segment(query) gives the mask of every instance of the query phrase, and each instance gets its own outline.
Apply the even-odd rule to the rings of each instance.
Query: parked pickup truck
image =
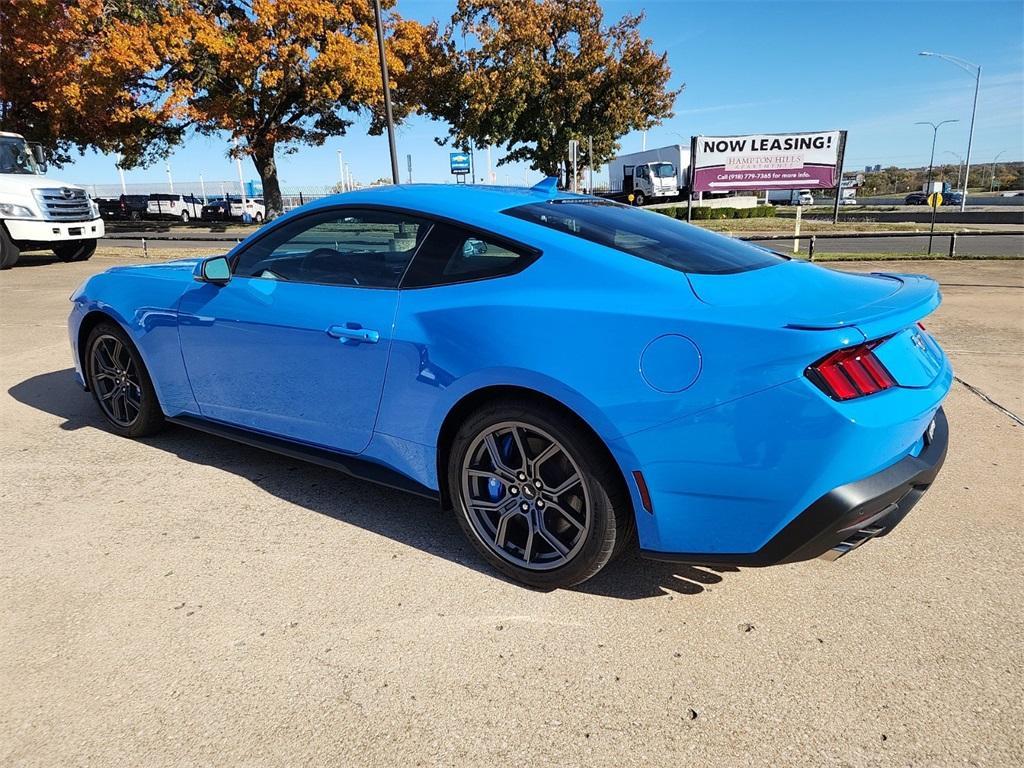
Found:
[[[19,134],[0,132],[0,269],[9,268],[17,262],[22,251],[37,250],[52,250],[61,261],[82,261],[91,257],[95,250],[97,239],[104,235],[104,224],[96,204],[82,187],[45,177],[46,164],[42,147],[28,142]]]
[[[132,195],[122,194],[119,198],[97,199],[101,216],[105,219],[116,219],[136,221],[143,219],[146,215],[149,195]]]

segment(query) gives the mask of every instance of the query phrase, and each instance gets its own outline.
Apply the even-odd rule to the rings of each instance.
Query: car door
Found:
[[[351,208],[324,210],[285,220],[242,248],[234,255],[232,279],[222,286],[198,283],[184,294],[179,307],[179,330],[182,353],[194,395],[204,417],[247,428],[351,453],[362,452],[372,436],[387,365],[398,298],[397,287],[417,245],[431,225],[413,215]]]

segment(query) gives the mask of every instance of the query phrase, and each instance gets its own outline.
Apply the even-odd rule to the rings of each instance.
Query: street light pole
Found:
[[[343,159],[343,151],[339,148],[337,152],[341,190],[342,193],[348,191],[346,182],[345,167]]]
[[[400,180],[392,111],[388,70],[386,59],[384,37],[379,0],[374,0],[374,8],[383,90],[384,101],[393,183],[398,186]]]
[[[924,51],[919,53],[920,56],[929,56],[943,59],[959,67],[970,74],[974,74],[976,81],[974,94],[964,177],[960,212],[964,213],[967,200],[967,193],[969,178],[973,137],[982,69],[980,65],[974,64],[958,57],[944,54]]]
[[[995,187],[995,168],[997,160],[1008,150],[1001,150],[993,159],[991,165],[991,172],[990,191],[993,191]]]
[[[933,139],[928,172],[927,189],[927,193],[930,199],[933,192],[931,187],[932,180],[934,157],[938,129],[944,124],[958,122],[956,119],[942,121],[935,123],[927,121],[919,121],[914,124],[928,125],[933,128]],[[932,211],[928,250],[929,256],[932,252],[932,241],[934,230],[935,218],[937,206],[931,204]]]

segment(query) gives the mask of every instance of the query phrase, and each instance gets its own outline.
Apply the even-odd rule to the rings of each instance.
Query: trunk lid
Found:
[[[945,363],[945,357],[938,345],[917,323],[939,305],[941,298],[938,283],[924,275],[884,273],[858,274],[840,272],[806,262],[793,260],[775,266],[729,275],[687,274],[692,290],[701,301],[714,306],[735,308],[738,313],[749,312],[761,320],[789,329],[812,332],[850,329],[859,332],[865,341],[886,338],[874,351],[901,387],[928,387],[940,373]]]
[[[710,305],[755,311],[767,320],[785,327],[803,330],[832,330],[855,327],[869,339],[879,337],[911,325],[934,310],[941,300],[937,283],[927,276],[883,273],[855,274],[836,271],[803,261],[792,260],[774,266],[733,274],[688,274],[690,285],[697,298]]]

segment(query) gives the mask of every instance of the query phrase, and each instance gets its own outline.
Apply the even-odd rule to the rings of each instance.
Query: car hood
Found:
[[[0,187],[5,192],[22,196],[32,197],[32,189],[45,188],[69,188],[77,190],[84,189],[79,185],[71,184],[43,176],[31,174],[1,174],[0,179]]]
[[[206,257],[195,257],[191,258],[183,258],[169,261],[150,264],[134,265],[121,265],[112,267],[107,270],[108,273],[124,273],[128,272],[141,273],[147,276],[155,276],[184,274],[191,275],[197,263]]]
[[[791,260],[771,267],[724,275],[688,274],[693,293],[706,304],[756,312],[767,321],[789,328],[807,330],[828,330],[856,326],[868,337],[910,323],[931,312],[940,302],[939,286],[927,276],[884,273],[856,274],[841,272],[798,260]]]

